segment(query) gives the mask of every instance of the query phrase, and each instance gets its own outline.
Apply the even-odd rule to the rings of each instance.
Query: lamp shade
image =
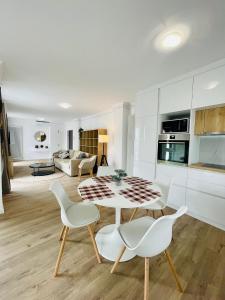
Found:
[[[107,135],[99,135],[98,139],[99,143],[108,143],[109,141],[109,136]]]

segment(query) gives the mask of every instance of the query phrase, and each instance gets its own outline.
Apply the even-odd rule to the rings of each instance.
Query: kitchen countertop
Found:
[[[194,168],[199,169],[206,170],[214,172],[224,173],[225,175],[225,165],[224,168],[216,167],[216,165],[214,166],[209,164],[203,163],[195,163],[188,166],[191,168]]]

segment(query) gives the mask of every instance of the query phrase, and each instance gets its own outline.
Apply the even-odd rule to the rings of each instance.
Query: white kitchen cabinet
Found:
[[[157,116],[146,116],[144,117],[137,117],[135,120],[135,133],[134,154],[134,160],[137,161],[145,161],[153,163],[155,163],[156,159],[157,134]]]
[[[169,195],[168,202],[168,206],[172,207],[177,209],[178,208],[186,203],[186,193],[187,171],[187,167],[177,166],[162,164],[158,163],[157,165],[156,172],[156,180],[169,186],[171,179],[173,183],[171,192]]]
[[[221,174],[213,172],[207,171],[190,169],[188,172],[187,190],[186,197],[187,204],[189,212],[191,215],[201,220],[220,228],[225,229],[225,184],[224,186],[225,178],[225,174]]]
[[[148,180],[152,180],[153,181],[155,177],[155,164],[153,163],[148,162],[144,161],[134,161],[134,176],[137,176]]]
[[[135,116],[138,117],[142,117],[148,115],[154,115],[158,114],[158,89],[156,89],[149,91],[145,91],[141,92],[137,95],[137,99],[135,103]]]
[[[186,110],[191,110],[192,92],[193,78],[188,78],[183,80],[182,80],[168,85],[161,88],[160,89],[159,106],[159,110],[160,114],[168,113]]]
[[[193,100],[192,107],[195,108],[207,107],[208,106],[217,105],[225,103],[225,66],[222,66],[206,72],[205,72],[195,76],[194,78],[193,93]]]
[[[154,179],[155,173],[156,154],[157,148],[157,141],[158,109],[158,91],[156,88],[155,90],[147,91],[139,93],[135,104],[135,127],[134,150],[134,165],[133,172],[135,176],[139,176],[150,180]]]

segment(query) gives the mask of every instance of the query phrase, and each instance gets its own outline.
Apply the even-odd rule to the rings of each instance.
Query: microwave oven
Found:
[[[189,131],[189,118],[181,118],[183,119],[179,119],[167,120],[162,122],[162,133],[188,133]]]

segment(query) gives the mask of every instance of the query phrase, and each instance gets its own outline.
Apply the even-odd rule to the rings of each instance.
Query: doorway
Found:
[[[67,133],[67,146],[68,150],[73,150],[73,130],[68,130]]]

